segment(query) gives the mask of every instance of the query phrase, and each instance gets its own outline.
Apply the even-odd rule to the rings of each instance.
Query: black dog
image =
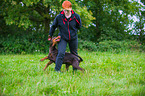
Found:
[[[59,36],[57,37],[52,38],[49,49],[49,53],[47,57],[46,55],[46,57],[41,59],[40,61],[44,61],[45,59],[49,59],[50,60],[46,65],[43,70],[45,70],[50,64],[55,63],[58,52],[58,51],[55,46],[56,46],[57,42],[59,42],[61,37]],[[63,64],[66,64],[66,69],[67,71],[70,65],[71,65],[75,68],[77,68],[79,70],[84,71],[84,69],[80,67],[79,68],[79,63],[83,61],[83,59],[79,56],[77,54],[73,54],[66,52],[65,51],[65,55],[63,60]]]

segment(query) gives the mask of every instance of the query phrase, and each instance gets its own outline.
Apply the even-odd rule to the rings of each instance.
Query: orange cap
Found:
[[[63,9],[71,10],[72,9],[72,5],[70,1],[64,1],[62,4]]]

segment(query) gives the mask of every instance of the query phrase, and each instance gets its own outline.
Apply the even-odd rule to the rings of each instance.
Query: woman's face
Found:
[[[66,14],[67,16],[71,14],[71,10],[64,9],[65,16]]]

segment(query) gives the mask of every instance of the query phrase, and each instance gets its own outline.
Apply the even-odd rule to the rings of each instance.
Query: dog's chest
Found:
[[[58,53],[55,49],[55,51],[50,51],[52,52],[48,54],[48,59],[54,61],[56,60],[57,54]]]

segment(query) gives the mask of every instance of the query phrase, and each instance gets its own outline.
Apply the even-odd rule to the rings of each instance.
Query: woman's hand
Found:
[[[52,38],[49,34],[48,36],[48,40],[49,42]]]

